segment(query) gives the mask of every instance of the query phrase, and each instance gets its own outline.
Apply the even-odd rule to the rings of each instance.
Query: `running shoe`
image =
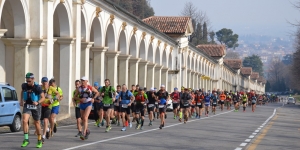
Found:
[[[137,124],[136,127],[136,129],[140,129],[141,125],[142,124]]]
[[[49,139],[50,135],[49,132],[50,131],[46,132],[46,139]]]
[[[141,125],[140,130],[143,130],[143,127]]]
[[[105,132],[109,132],[111,128],[111,126],[107,126]]]
[[[152,126],[152,122],[151,123],[150,121],[149,126]]]
[[[50,131],[50,137],[53,137],[53,133],[54,132]]]
[[[45,138],[42,138],[42,144],[44,144],[45,140]]]
[[[88,139],[88,137],[90,134],[90,130],[87,129],[86,134],[84,138],[86,139],[84,140]]]
[[[101,125],[102,128],[104,125],[104,120],[102,120]]]
[[[132,128],[132,123],[129,123],[129,127]]]
[[[85,138],[82,132],[81,132],[79,137],[80,137],[81,140],[84,140]]]
[[[30,143],[28,139],[25,139],[22,144],[21,147],[27,147]]]
[[[174,119],[176,119],[176,116],[174,116]]]
[[[54,127],[53,132],[56,133],[57,131],[57,123],[54,123]]]
[[[42,144],[43,146],[42,140],[38,140],[38,144],[37,142],[36,148],[42,148]]]
[[[179,122],[182,122],[182,120],[183,119],[179,118]]]
[[[162,125],[161,124],[159,128],[162,129]]]
[[[124,127],[120,130],[122,131],[126,131],[126,127]]]
[[[79,137],[81,134],[80,130],[76,136],[75,134],[75,137]]]

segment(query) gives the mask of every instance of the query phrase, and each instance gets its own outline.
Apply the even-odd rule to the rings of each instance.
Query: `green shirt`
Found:
[[[104,92],[104,96],[102,101],[104,105],[105,104],[113,104],[112,100],[113,99],[109,97],[109,92],[113,92],[111,93],[115,94],[115,90],[116,91],[114,87],[111,86],[111,90],[110,91],[110,87],[103,87],[100,89],[101,93]]]
[[[61,97],[63,94],[62,89],[60,87],[56,87],[56,89],[58,92]],[[51,105],[52,107],[59,106],[60,102],[59,104],[59,101],[54,101]],[[53,98],[56,97],[56,93],[52,93],[52,96]]]

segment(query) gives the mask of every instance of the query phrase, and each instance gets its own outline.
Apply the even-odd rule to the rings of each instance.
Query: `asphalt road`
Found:
[[[245,112],[221,111],[218,109],[216,115],[212,115],[198,119],[190,119],[187,124],[180,123],[172,118],[172,114],[169,113],[165,126],[161,131],[159,128],[159,122],[155,120],[152,127],[147,126],[149,122],[147,118],[145,122],[144,130],[127,129],[127,131],[122,132],[120,127],[113,125],[111,132],[105,133],[105,129],[96,127],[90,124],[91,135],[88,140],[83,141],[73,136],[77,133],[75,125],[67,126],[61,126],[51,139],[47,140],[43,146],[43,149],[52,150],[69,149],[83,149],[87,150],[92,149],[109,149],[113,150],[118,149],[122,150],[141,149],[146,150],[151,149],[155,150],[186,149],[191,149],[211,150],[220,149],[225,150],[244,149],[256,146],[254,149],[285,149],[284,147],[293,143],[299,148],[299,130],[295,128],[292,129],[291,126],[296,126],[300,122],[299,117],[287,117],[292,111],[299,112],[300,110],[298,106],[285,106],[281,109],[282,103],[273,103],[266,106],[258,106],[254,114],[248,106]],[[36,141],[36,136],[32,135],[29,136],[31,143],[27,148],[21,148],[20,146],[23,140],[23,133],[4,133],[0,135],[0,143],[1,149],[9,150],[26,149],[35,149]],[[268,129],[266,136],[259,141],[260,135]],[[279,140],[287,141],[287,143],[278,143]],[[270,123],[274,125],[269,128]],[[292,121],[295,124],[289,125]],[[284,145],[279,148],[278,145]],[[278,123],[272,121],[280,121]],[[278,141],[273,141],[274,138]],[[289,148],[294,149],[291,146]]]

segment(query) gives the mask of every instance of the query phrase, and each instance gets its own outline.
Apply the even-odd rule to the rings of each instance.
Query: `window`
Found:
[[[15,94],[15,92],[12,92],[14,91],[8,88],[3,87],[2,90],[2,92],[4,96],[3,96],[5,101],[17,101]]]

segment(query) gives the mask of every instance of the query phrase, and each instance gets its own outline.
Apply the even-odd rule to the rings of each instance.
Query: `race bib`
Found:
[[[184,103],[184,106],[189,106],[189,103]]]
[[[33,110],[37,109],[36,105],[31,105],[27,104],[27,109],[29,109]]]
[[[177,104],[179,102],[173,102],[173,104]]]
[[[252,103],[256,103],[256,101],[254,100],[252,100]]]
[[[202,105],[202,103],[197,103],[197,105]]]
[[[128,108],[128,104],[122,104],[122,108]]]
[[[164,108],[166,106],[164,105],[159,105],[159,108]]]
[[[104,107],[110,107],[110,104],[103,104]]]
[[[155,102],[156,106],[158,103],[159,102]]]
[[[212,103],[215,104],[216,104],[216,102]]]
[[[154,107],[154,104],[148,104],[148,108]]]
[[[119,106],[119,104],[118,103],[114,103],[115,106]]]

